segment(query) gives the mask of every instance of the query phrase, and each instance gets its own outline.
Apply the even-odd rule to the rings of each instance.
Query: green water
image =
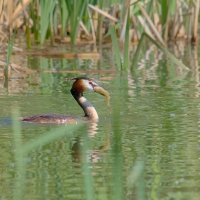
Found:
[[[112,66],[109,60],[109,54],[106,52],[102,62],[75,62],[51,59],[29,58],[27,62],[28,67],[40,71],[23,79],[11,79],[7,86],[1,87],[0,102],[1,106],[0,119],[0,150],[1,154],[0,163],[0,199],[68,199],[152,199],[199,199],[200,193],[200,133],[199,129],[200,123],[200,90],[197,75],[193,71],[185,73],[162,57],[155,66],[154,57],[143,65],[139,64],[137,69],[133,72],[122,73],[108,71]],[[111,108],[107,107],[102,96],[91,93],[84,94],[95,106],[99,114],[100,120],[98,124],[84,125],[71,134],[66,126],[66,134],[56,140],[32,150],[23,157],[25,163],[22,167],[24,175],[23,179],[18,179],[19,173],[15,157],[17,149],[12,128],[12,110],[19,109],[20,116],[47,113],[69,114],[82,117],[83,113],[71,96],[70,92],[71,82],[69,78],[82,75],[73,66],[78,65],[78,69],[86,69],[90,77],[94,77],[111,93]],[[34,140],[59,127],[57,126],[24,124],[21,127],[22,145]],[[56,73],[56,69],[71,70],[68,72]]]

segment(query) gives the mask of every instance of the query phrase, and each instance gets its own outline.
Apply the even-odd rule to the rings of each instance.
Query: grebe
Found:
[[[97,122],[98,120],[98,115],[95,109],[91,103],[83,96],[83,92],[87,90],[93,91],[102,95],[105,96],[107,103],[109,104],[110,97],[108,92],[97,84],[94,80],[87,78],[75,78],[71,80],[75,80],[70,91],[72,95],[77,102],[83,110],[85,115],[85,119],[86,119],[93,122]],[[45,124],[72,124],[77,123],[80,119],[75,117],[62,115],[50,114],[46,114],[44,115],[37,115],[29,117],[22,118],[23,123],[24,122],[29,122]]]

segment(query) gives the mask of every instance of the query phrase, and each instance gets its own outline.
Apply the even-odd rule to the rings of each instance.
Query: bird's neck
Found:
[[[86,117],[90,120],[94,121],[98,121],[98,115],[96,110],[92,104],[80,93],[77,92],[72,89],[71,92],[71,93],[80,106],[83,110],[85,114],[85,118]]]

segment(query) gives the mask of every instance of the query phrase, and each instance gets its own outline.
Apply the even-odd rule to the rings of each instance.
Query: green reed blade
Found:
[[[27,48],[31,48],[31,31],[29,26],[27,24],[26,26],[26,33],[25,31],[26,36],[26,40]]]
[[[86,11],[88,3],[88,1],[72,0],[65,0],[67,9],[69,14],[68,17],[68,19],[70,27],[70,33],[71,41],[72,45],[75,45],[78,32],[79,25],[80,21],[81,20],[83,15]]]
[[[83,138],[82,149],[81,147],[82,159],[82,168],[84,184],[85,191],[87,200],[91,200],[95,199],[94,183],[93,180],[91,168],[91,164],[89,163],[93,162],[89,159],[89,139],[87,133],[86,133]]]
[[[16,178],[14,184],[14,189],[13,194],[14,200],[22,200],[23,196],[23,193],[25,185],[24,180],[25,182],[25,166],[24,157],[22,149],[21,126],[19,120],[18,121],[19,115],[19,111],[15,109],[13,112],[12,117],[12,121],[13,121],[12,125],[14,141],[15,148],[14,157],[15,155],[16,173]]]
[[[102,42],[103,36],[103,17],[102,15],[98,15],[98,19],[97,34],[97,38],[98,44],[101,49],[102,45],[103,40]],[[103,10],[103,7],[105,3],[105,0],[100,0],[102,1],[98,1],[98,5],[99,9]]]
[[[168,0],[161,0],[163,1],[159,1],[161,5],[161,19],[162,25],[165,25],[167,20],[168,10]]]
[[[117,116],[118,119],[115,120],[113,126],[114,135],[113,138],[113,146],[112,148],[114,157],[112,169],[113,183],[113,200],[121,200],[123,196],[123,158],[121,146],[122,145],[122,141],[120,128],[117,124],[117,123],[120,124],[118,120],[119,120],[119,117]],[[116,119],[116,116],[115,117]]]
[[[29,15],[33,22],[32,28],[28,27],[25,28],[30,30],[30,39],[31,41],[31,33],[35,34],[34,35],[34,40],[37,42],[39,42],[40,30],[40,21],[38,11],[39,10],[38,5],[36,2],[36,1],[29,3]],[[27,45],[30,45],[28,44],[32,42],[27,40],[30,40],[29,39],[29,37],[26,33],[27,41]],[[29,24],[27,21],[26,26],[29,26]]]
[[[174,21],[174,15],[176,11],[176,1],[170,1],[170,4],[169,1],[165,0],[161,1],[159,1],[161,8],[161,12],[158,11],[159,14],[160,12],[160,20],[162,24],[163,30],[162,29],[163,35],[165,40],[167,41],[168,35],[170,30],[169,29],[170,24],[172,21],[172,17]]]
[[[142,53],[141,49],[143,48],[144,40],[145,40],[144,33],[143,33],[140,40],[139,41],[139,45],[138,43],[137,48],[135,54],[133,56],[131,64],[131,70],[134,70],[137,65],[138,61],[140,57],[141,52]]]
[[[121,57],[120,49],[116,33],[114,26],[112,26],[109,31],[111,36],[113,48],[114,56],[115,60],[118,70],[121,70],[122,66],[122,62]]]
[[[56,1],[42,0],[40,2],[41,17],[40,22],[40,42],[43,43],[47,35],[48,31],[49,28],[52,24],[51,25],[53,13],[56,6]]]
[[[62,31],[62,35],[66,34],[66,30],[67,20],[69,16],[69,12],[67,8],[66,1],[64,0],[59,0],[60,9],[61,21]]]
[[[120,118],[121,109],[120,111],[121,105],[121,101],[115,97],[113,97],[114,99],[112,100],[113,104],[112,123],[113,134],[112,139],[112,153],[113,157],[112,166],[112,183],[113,187],[112,194],[113,192],[112,199],[115,200],[119,200],[123,199],[124,188],[123,185],[123,164],[122,143],[122,133],[120,124],[121,119]],[[115,85],[115,88],[121,88],[128,83],[126,81],[122,80],[122,81],[119,79],[117,77],[113,85]],[[121,96],[125,96],[123,94],[123,90],[120,90]],[[119,80],[121,81],[116,81]]]
[[[130,23],[130,12],[129,7],[127,12],[126,27],[125,37],[124,50],[124,58],[123,69],[126,69],[127,70],[129,66],[129,45],[130,41],[129,37]]]
[[[12,39],[9,39],[7,48],[6,59],[6,64],[4,70],[4,74],[6,82],[9,78],[9,70],[10,72],[9,66],[12,53],[13,47],[13,42],[14,38],[10,38]]]
[[[176,11],[177,12],[176,8],[177,10],[177,4],[176,6],[177,2],[178,1],[171,1],[169,2],[170,1],[167,2],[168,4],[169,9],[168,7],[169,10],[167,11],[171,14],[169,15],[174,15]],[[166,0],[166,1],[167,1],[168,0]]]

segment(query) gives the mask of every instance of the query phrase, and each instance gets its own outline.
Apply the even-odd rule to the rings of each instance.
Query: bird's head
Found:
[[[83,92],[87,90],[93,91],[102,95],[105,96],[107,104],[109,104],[110,98],[109,92],[107,91],[96,83],[93,79],[82,77],[77,77],[79,78],[74,78],[71,80],[75,80],[72,86],[72,87],[71,91],[72,90],[78,94],[81,94],[81,96]]]
[[[99,85],[92,79],[87,78],[83,77],[77,77],[79,78],[74,78],[71,80],[75,80],[72,86],[72,89],[76,90],[78,93],[82,93],[87,90],[94,91],[94,88]]]

